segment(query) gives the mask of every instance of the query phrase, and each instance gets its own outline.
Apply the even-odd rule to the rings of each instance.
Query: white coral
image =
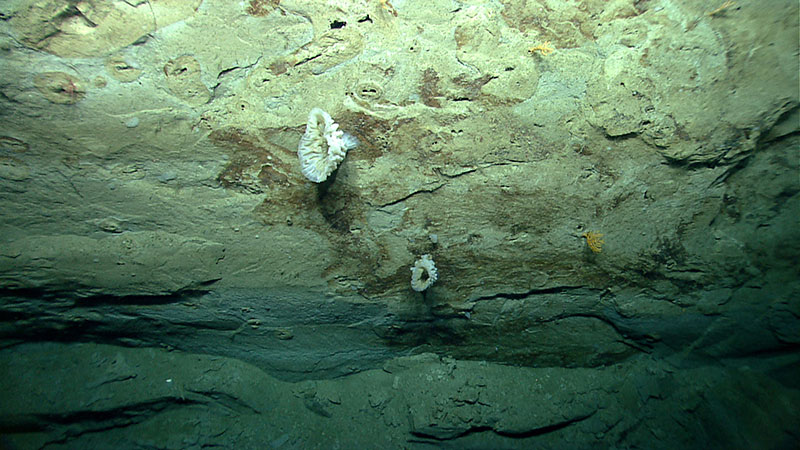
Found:
[[[429,254],[425,254],[419,259],[415,263],[411,270],[412,274],[411,281],[411,285],[412,289],[418,292],[423,291],[432,285],[438,278],[438,273],[433,260]]]
[[[325,181],[346,156],[346,152],[358,145],[358,141],[355,137],[340,130],[329,114],[319,108],[313,108],[309,115],[305,133],[302,137],[298,146],[298,155],[301,165],[302,173],[311,181],[318,183]]]

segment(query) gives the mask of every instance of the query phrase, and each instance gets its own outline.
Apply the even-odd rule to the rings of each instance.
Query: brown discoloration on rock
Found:
[[[352,294],[351,287],[339,286],[344,279],[359,280],[357,289],[366,294],[379,295],[397,289],[399,279],[408,275],[400,271],[390,278],[376,275],[375,268],[390,259],[389,251],[381,238],[366,226],[366,213],[370,208],[371,199],[363,195],[370,191],[362,191],[348,182],[348,168],[340,168],[331,179],[322,184],[311,183],[301,175],[294,151],[271,143],[287,132],[300,136],[300,130],[277,129],[263,129],[253,132],[232,128],[213,131],[209,137],[216,144],[228,150],[230,160],[218,177],[222,186],[244,192],[265,195],[265,199],[253,212],[265,225],[287,225],[287,211],[291,211],[289,221],[292,227],[303,227],[320,234],[330,242],[336,254],[335,262],[326,270],[332,289]],[[352,130],[353,120],[361,120],[364,128],[354,127],[363,141],[372,142],[377,128],[388,126],[377,121],[369,121],[370,127],[366,126],[367,116],[345,116],[342,121],[343,128]],[[354,158],[364,150],[368,151],[370,143],[351,151],[343,165],[357,161],[368,161],[369,157]]]
[[[555,48],[573,48],[594,40],[598,26],[616,18],[630,17],[640,14],[632,5],[625,7],[618,5],[612,5],[608,2],[599,0],[592,0],[581,2],[574,7],[569,7],[554,9],[548,2],[535,0],[502,0],[504,7],[501,14],[508,26],[526,33],[537,33],[537,39],[544,41],[550,40]]]
[[[276,76],[281,75],[287,72],[288,68],[291,64],[284,59],[280,59],[275,61],[271,64],[269,66],[270,71]]]
[[[249,5],[245,11],[252,16],[263,17],[270,13],[280,4],[280,0],[250,0]]]
[[[420,96],[424,104],[429,107],[440,108],[441,104],[439,100],[441,94],[438,89],[439,77],[435,70],[428,68],[423,72],[422,81],[420,88]]]
[[[453,79],[453,83],[464,90],[458,92],[459,99],[468,100],[477,100],[481,95],[481,88],[494,78],[494,76],[487,74],[477,78],[473,78],[463,74],[460,74]]]
[[[229,150],[230,161],[218,176],[218,180],[223,187],[242,190],[253,193],[260,193],[267,189],[275,190],[285,188],[299,183],[301,177],[293,173],[293,155],[287,150],[269,142],[267,138],[270,134],[287,131],[282,129],[277,130],[271,129],[259,130],[258,134],[250,133],[241,129],[231,127],[213,131],[208,138],[216,144]]]
[[[75,104],[86,96],[86,87],[84,82],[73,76],[63,72],[46,72],[37,75],[34,79],[34,85],[44,96],[49,102],[60,104]]]
[[[382,155],[390,150],[392,146],[392,137],[394,133],[393,127],[390,123],[362,113],[343,114],[340,121],[341,128],[349,132],[358,138],[360,143],[356,150],[349,152],[347,158],[353,160],[361,160],[369,162],[373,162]]]

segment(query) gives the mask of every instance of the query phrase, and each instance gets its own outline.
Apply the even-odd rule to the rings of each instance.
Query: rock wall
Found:
[[[795,367],[800,334],[800,245],[794,236],[800,211],[800,95],[798,91],[798,5],[794,2],[700,4],[682,0],[488,1],[352,0],[146,1],[17,0],[0,5],[0,206],[1,337],[10,348],[29,341],[94,342],[130,347],[153,347],[237,358],[287,382],[330,378],[378,368],[394,358],[429,352],[454,358],[537,368],[600,369],[650,358],[684,368],[764,354],[763,370],[775,374]],[[295,152],[311,108],[321,107],[360,141],[330,180],[318,186],[303,178]],[[439,280],[422,295],[410,289],[410,267],[421,254],[431,254],[439,270]],[[444,439],[461,436],[471,428],[442,433],[412,419],[416,435]],[[483,423],[495,431],[533,437],[535,428],[505,428]]]

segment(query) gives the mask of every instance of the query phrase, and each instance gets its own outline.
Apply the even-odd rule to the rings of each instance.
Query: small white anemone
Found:
[[[416,261],[411,269],[412,274],[411,281],[411,285],[412,289],[418,292],[423,291],[432,285],[438,278],[438,273],[433,260],[429,254],[421,255],[421,258]]]

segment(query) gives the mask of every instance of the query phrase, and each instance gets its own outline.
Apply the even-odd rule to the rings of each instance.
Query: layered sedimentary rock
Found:
[[[276,0],[177,2],[12,1],[1,6],[0,117],[0,276],[4,370],[24,351],[43,359],[54,340],[66,356],[77,342],[98,346],[98,360],[80,369],[102,380],[115,347],[128,358],[169,366],[152,347],[177,351],[187,369],[221,357],[267,384],[292,383],[298,394],[284,401],[304,407],[314,420],[352,420],[358,407],[336,415],[345,401],[330,392],[365,380],[341,376],[362,372],[376,383],[374,396],[363,398],[391,439],[503,445],[508,437],[534,445],[552,445],[564,438],[590,444],[607,436],[617,446],[636,446],[650,430],[663,429],[732,446],[752,446],[767,405],[747,401],[728,429],[717,414],[737,402],[727,391],[748,386],[756,396],[793,398],[800,337],[797,220],[800,215],[797,4],[782,0],[769,7],[741,3],[709,6],[687,1],[480,2],[362,1],[309,2]],[[310,112],[322,107],[360,141],[326,183],[318,185],[304,178],[296,152]],[[244,415],[264,412],[247,391],[215,390],[195,380],[118,404],[103,404],[127,427],[131,411],[147,410],[150,418],[215,401]],[[69,401],[42,412],[28,397],[2,426],[33,442],[71,442],[71,430],[23,434],[52,425],[46,417],[72,417],[84,431],[96,426],[80,419],[95,410]],[[572,405],[504,416],[496,407],[513,376],[539,387],[525,400],[547,402],[551,385],[532,379],[552,377],[599,381],[561,391],[562,399],[577,395]],[[421,254],[435,259],[438,278],[423,294],[410,289],[410,269]],[[774,407],[788,415],[771,423],[769,443],[797,442],[791,408]],[[702,432],[687,426],[684,413],[662,424],[663,413],[679,403],[702,413]],[[275,429],[253,444],[300,445],[291,431]],[[155,376],[129,368],[109,377],[115,383]],[[411,395],[435,375],[441,375],[428,398]],[[78,399],[97,391],[100,381],[74,387]],[[636,374],[621,384],[601,382],[627,370]],[[457,366],[482,373],[480,380],[459,378]],[[649,407],[637,422],[625,414]],[[19,397],[35,395],[24,385]]]

